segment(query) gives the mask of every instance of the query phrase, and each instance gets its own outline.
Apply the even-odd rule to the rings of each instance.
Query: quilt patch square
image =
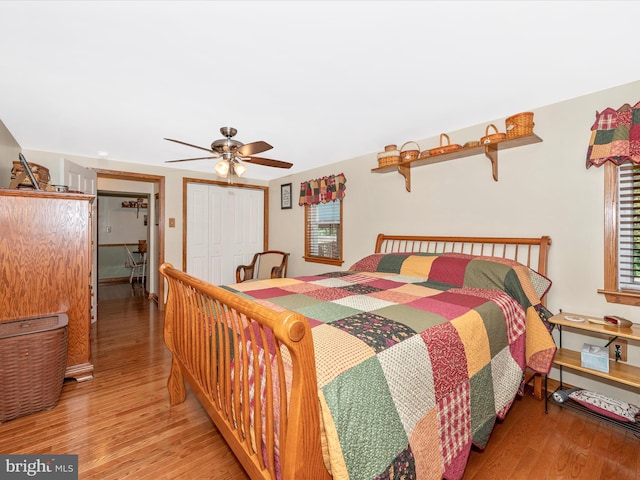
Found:
[[[440,301],[438,301],[438,295],[429,297],[421,298],[406,305],[423,311],[437,314],[449,320],[460,316],[467,312],[469,308],[465,306],[450,304]]]
[[[358,338],[375,350],[378,353],[410,337],[416,333],[407,326],[379,316],[371,313],[363,312],[332,322],[332,326],[343,330]]]
[[[399,254],[390,254],[382,256],[379,263],[378,262],[377,270],[392,273],[400,273],[403,263],[410,254],[397,253]]]
[[[309,318],[312,318],[322,322],[327,323],[353,315],[362,311],[361,310],[353,307],[347,306],[334,302],[319,302],[313,303],[296,309],[295,310]]]
[[[296,311],[301,309],[307,307],[321,303],[320,301],[310,296],[303,294],[293,294],[289,292],[285,292],[287,293],[280,296],[276,296],[268,299],[272,303],[284,307],[284,308]]]
[[[392,289],[390,290],[385,290],[375,291],[369,294],[370,296],[386,301],[397,304],[402,304],[409,303],[415,300],[420,297],[413,295],[406,294],[399,290]]]
[[[419,335],[415,335],[405,341],[378,354],[378,358],[384,372],[395,405],[407,435],[411,437],[416,427],[420,422],[436,405],[432,367],[428,351],[425,344]],[[412,388],[407,388],[408,384]]]
[[[358,310],[365,312],[369,312],[391,305],[391,303],[386,301],[365,295],[353,295],[336,300],[335,303]]]
[[[384,471],[408,443],[408,438],[394,407],[384,374],[375,355],[349,370],[332,382],[323,387],[322,391],[332,415],[337,432],[343,443],[350,445],[345,458],[346,463],[351,478],[372,478]],[[334,406],[344,402],[343,396],[352,390],[360,393],[349,398],[352,406],[349,410],[339,409],[334,410]],[[371,455],[369,449],[373,449],[377,455]]]
[[[428,348],[433,371],[435,393],[437,403],[453,393],[457,385],[466,384],[468,380],[468,371],[465,350],[456,330],[449,321],[420,334]]]
[[[281,288],[276,287],[274,288],[266,288],[258,290],[252,290],[244,292],[253,297],[258,299],[262,299],[266,298],[271,299],[278,297],[287,296],[291,295],[291,292]]]
[[[322,286],[311,283],[296,283],[298,284],[287,285],[289,286],[282,287],[282,289],[292,293],[298,293],[309,294],[307,293],[323,288]]]
[[[380,291],[380,289],[370,285],[362,284],[352,284],[354,285],[345,286],[340,289],[344,290],[352,294],[366,295],[371,293]]]
[[[468,264],[473,258],[465,255],[455,256],[455,254],[437,257],[433,263],[429,275],[429,279],[454,286],[463,286],[466,269]]]
[[[347,290],[342,288],[331,288],[322,287],[306,292],[306,295],[324,301],[331,301],[340,299],[353,294]]]
[[[438,257],[434,255],[412,255],[403,262],[400,272],[403,275],[422,277],[429,277],[430,272],[433,263]]]
[[[451,321],[451,323],[456,329],[467,354],[467,362],[468,376],[471,377],[487,365],[491,359],[491,350],[489,346],[489,341],[486,328],[480,315],[474,309],[461,316]]]
[[[334,327],[329,324],[322,324],[313,328],[313,333],[314,349],[316,353],[317,376],[318,386],[321,388],[339,376],[375,355],[374,350],[359,339],[340,329]]]
[[[399,282],[395,281],[385,278],[373,278],[369,285],[376,288],[380,290],[389,290],[399,288]]]

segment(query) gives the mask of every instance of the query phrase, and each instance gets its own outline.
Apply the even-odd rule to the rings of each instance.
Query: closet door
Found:
[[[248,263],[255,253],[265,249],[265,230],[264,205],[265,191],[261,189],[220,186],[215,184],[187,183],[187,238],[186,243],[187,273],[216,285],[235,283],[235,270],[238,265]]]

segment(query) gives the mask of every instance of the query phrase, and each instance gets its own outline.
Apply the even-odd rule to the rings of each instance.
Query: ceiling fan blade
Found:
[[[215,152],[209,148],[203,147],[191,144],[181,141],[173,139],[167,138],[164,139],[166,140],[184,145],[203,150],[213,153]]]
[[[261,153],[271,149],[274,147],[263,141],[258,141],[247,144],[243,145],[242,147],[238,148],[237,152],[242,156],[250,156],[257,153]]]
[[[246,157],[241,159],[244,161],[250,163],[279,168],[285,168],[287,169],[292,167],[293,165],[292,163],[276,160],[259,157]]]
[[[192,158],[173,160],[165,161],[165,163],[169,163],[180,162],[197,160],[208,159],[215,159],[220,157],[218,156],[209,156],[207,157],[202,157]]]

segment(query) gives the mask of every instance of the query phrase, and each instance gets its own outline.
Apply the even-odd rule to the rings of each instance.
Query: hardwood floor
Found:
[[[171,358],[162,340],[162,319],[155,305],[142,295],[132,294],[131,285],[125,284],[123,298],[105,299],[118,296],[119,286],[99,292],[99,321],[92,331],[92,356],[95,368],[94,380],[65,383],[58,405],[52,409],[12,420],[0,425],[0,450],[3,454],[20,453],[36,453],[79,454],[79,479],[215,479],[232,480],[248,478],[194,396],[190,393],[185,403],[170,408],[166,386]]]
[[[166,388],[170,359],[162,338],[162,318],[155,305],[127,285],[119,292],[116,287],[99,292],[99,321],[92,331],[92,357],[96,368],[93,381],[65,383],[59,403],[51,410],[36,413],[0,424],[0,452],[4,454],[19,453],[56,453],[79,454],[79,479],[173,479],[198,480],[203,479],[241,480],[247,477],[191,391],[183,404],[170,408]],[[640,439],[619,429],[552,405],[547,416],[543,404],[528,394],[516,401],[504,422],[497,425],[485,451],[471,453],[464,480],[507,479],[640,479]]]

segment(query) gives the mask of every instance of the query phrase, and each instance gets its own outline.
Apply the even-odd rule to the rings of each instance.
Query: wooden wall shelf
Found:
[[[144,203],[146,204],[140,204],[139,206],[131,205],[133,206],[123,205],[122,204],[121,208],[126,209],[146,209],[148,208],[148,204]]]
[[[498,151],[521,146],[542,142],[542,139],[533,133],[531,135],[505,140],[485,145],[465,148],[449,153],[434,155],[394,165],[389,165],[372,169],[372,173],[386,173],[394,171],[398,171],[405,179],[405,184],[407,191],[411,192],[411,168],[419,166],[432,164],[456,159],[480,154],[484,153],[491,162],[492,166],[492,175],[494,180],[498,182]]]

